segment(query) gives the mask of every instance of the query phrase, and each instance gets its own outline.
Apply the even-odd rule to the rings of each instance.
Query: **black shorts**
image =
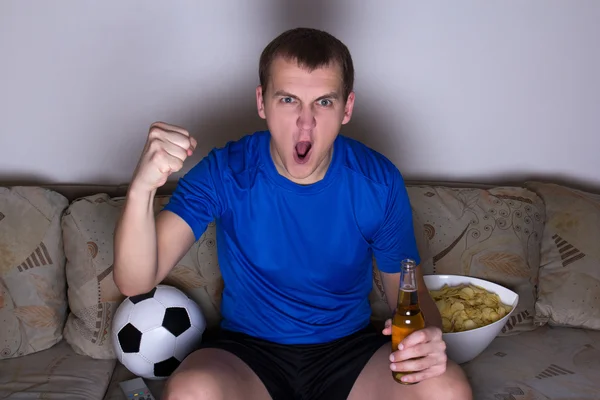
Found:
[[[216,338],[202,343],[199,348],[218,348],[231,352],[247,364],[258,376],[266,387],[273,400],[346,400],[357,378],[374,353],[383,345],[390,342],[390,338],[379,331],[370,323],[366,328],[343,338],[323,344],[283,345],[256,338],[242,333],[222,330]]]

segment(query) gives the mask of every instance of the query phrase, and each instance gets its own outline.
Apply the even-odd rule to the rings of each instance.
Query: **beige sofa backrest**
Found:
[[[588,238],[600,238],[600,201],[598,196],[555,185],[538,183],[525,186],[495,187],[457,185],[407,184],[413,210],[415,231],[426,274],[466,274],[497,282],[518,292],[522,301],[501,334],[507,335],[529,330],[546,323],[600,329],[600,303],[596,289],[600,281],[600,247]],[[77,352],[97,358],[115,358],[110,337],[112,316],[123,298],[112,280],[112,250],[113,232],[127,187],[79,186],[55,186],[46,188],[32,187],[1,188],[0,197],[0,317],[12,323],[0,326],[0,341],[13,344],[2,350],[0,358],[8,358],[39,351],[51,346],[64,336]],[[210,328],[219,324],[220,297],[224,287],[218,264],[215,227],[212,223],[163,282],[182,289],[201,306]],[[370,297],[374,320],[382,321],[390,315],[375,260],[372,291]],[[171,184],[162,189],[155,201],[155,212],[160,212],[175,184]]]

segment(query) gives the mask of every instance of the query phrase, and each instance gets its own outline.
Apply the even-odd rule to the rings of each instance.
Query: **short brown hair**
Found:
[[[289,60],[296,60],[299,66],[306,68],[310,71],[336,62],[341,67],[343,80],[343,95],[345,101],[353,89],[354,77],[354,69],[352,59],[348,48],[338,39],[325,31],[309,28],[296,28],[284,32],[270,42],[261,53],[259,64],[259,77],[262,88],[266,91],[271,65],[275,57],[282,57]]]

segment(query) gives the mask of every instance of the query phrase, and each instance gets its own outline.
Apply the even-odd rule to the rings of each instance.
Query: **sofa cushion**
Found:
[[[115,366],[115,360],[95,360],[89,357],[76,354],[67,342],[63,340],[49,349],[23,357],[0,361],[0,398],[5,399],[102,399],[106,391]]]
[[[111,340],[112,316],[124,298],[114,283],[112,271],[113,267],[113,239],[114,229],[124,203],[124,198],[111,198],[106,194],[99,194],[75,200],[69,207],[63,218],[62,224],[67,262],[66,267],[70,312],[63,335],[78,353],[101,359],[116,358]],[[221,276],[217,261],[214,223],[210,225],[206,231],[165,279],[163,283],[177,287],[198,303],[204,313],[209,330],[220,322],[219,310],[220,298],[223,287]],[[155,212],[160,211],[169,198],[164,196],[157,196],[154,203]]]
[[[537,323],[596,329],[600,330],[600,195],[588,193],[558,185],[538,182],[528,182],[527,186],[538,193],[545,203],[547,220],[542,239],[541,266],[539,277],[538,298],[535,318]]]
[[[532,331],[506,337],[497,337],[486,350],[472,361],[462,365],[473,388],[474,399],[481,400],[526,400],[544,400],[581,399],[595,400],[599,398],[600,386],[598,375],[600,368],[600,332],[591,330],[546,326]]]
[[[124,394],[119,385],[120,382],[136,378],[138,377],[129,371],[124,365],[117,361],[117,363],[106,393],[103,400],[129,400]],[[146,385],[156,400],[157,399],[161,399],[165,384],[166,384],[166,380],[159,380],[143,379]]]
[[[544,223],[544,204],[535,193],[523,188],[513,187],[499,187],[487,189],[473,188],[454,188],[439,186],[408,186],[409,197],[416,213],[424,225],[424,229],[428,236],[432,255],[433,273],[465,275],[481,278],[500,284],[518,293],[520,298],[517,308],[500,334],[505,335],[536,329],[533,323],[535,311],[535,300],[539,263],[540,244]]]
[[[0,192],[0,359],[4,359],[26,355],[49,348],[62,339],[62,331],[66,317],[67,306],[64,271],[65,264],[60,223],[61,215],[68,205],[67,199],[56,192],[36,187],[1,187]]]

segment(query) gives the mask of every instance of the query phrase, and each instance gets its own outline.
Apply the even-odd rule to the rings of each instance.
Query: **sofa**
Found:
[[[600,399],[600,195],[556,183],[536,181],[501,186],[450,183],[406,182],[413,210],[415,232],[425,274],[463,274],[488,279],[516,291],[520,297],[519,305],[501,332],[483,353],[463,365],[478,400]],[[114,226],[124,201],[126,186],[0,186],[0,399],[125,399],[117,383],[134,377],[117,359],[111,339],[112,316],[124,297],[115,286],[112,273]],[[225,286],[219,271],[214,221],[163,282],[183,291],[200,306],[207,322],[205,337],[218,332],[220,299]],[[373,324],[380,325],[389,315],[375,259],[370,299]],[[169,199],[174,183],[168,183],[157,195],[154,202],[155,212],[159,212]],[[156,398],[160,398],[163,381],[145,380]]]

